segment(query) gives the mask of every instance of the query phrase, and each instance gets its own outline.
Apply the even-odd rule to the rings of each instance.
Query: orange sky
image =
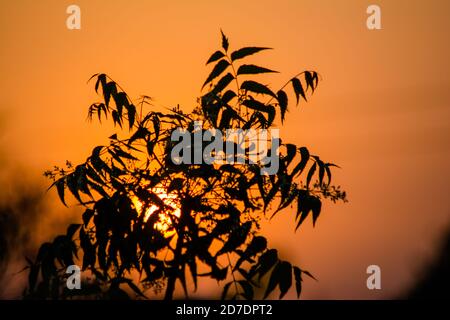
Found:
[[[294,235],[291,212],[280,215],[268,230],[272,246],[280,248],[294,262],[313,272],[321,281],[305,283],[304,298],[388,298],[400,293],[412,280],[429,256],[441,233],[450,223],[449,179],[450,141],[450,50],[448,41],[450,1],[333,1],[177,1],[80,1],[0,1],[0,164],[5,173],[13,164],[28,167],[30,176],[45,182],[40,173],[54,164],[63,164],[64,160],[82,161],[94,146],[103,142],[109,132],[85,122],[87,108],[96,98],[92,85],[87,85],[86,80],[94,73],[105,72],[122,85],[133,98],[143,94],[154,96],[157,107],[179,105],[187,110],[192,109],[208,70],[204,65],[211,52],[218,47],[220,27],[229,36],[232,49],[247,45],[268,46],[277,49],[252,58],[254,63],[281,71],[272,81],[275,88],[299,70],[316,69],[323,77],[317,92],[306,106],[291,111],[280,135],[286,140],[309,147],[312,152],[343,167],[333,178],[348,191],[350,203],[336,206],[327,205],[315,230],[308,225]],[[366,266],[377,263],[382,268],[382,291],[369,291],[366,287]],[[382,12],[382,31],[369,31],[366,27],[366,7],[374,3],[380,5]],[[67,6],[73,2],[81,7],[82,30],[67,30],[65,23]]]

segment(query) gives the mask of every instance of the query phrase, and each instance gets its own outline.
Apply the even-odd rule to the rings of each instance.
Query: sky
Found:
[[[93,147],[104,142],[112,130],[86,121],[87,107],[98,99],[88,78],[98,72],[107,73],[134,98],[144,94],[154,97],[155,108],[171,107],[179,104],[183,110],[192,110],[209,70],[205,65],[206,60],[220,45],[220,28],[228,35],[232,49],[248,46],[267,46],[275,49],[253,57],[252,62],[281,72],[270,78],[271,86],[276,89],[298,72],[306,69],[318,71],[322,77],[319,87],[308,103],[296,108],[292,106],[284,124],[279,124],[281,138],[306,147],[323,159],[342,166],[332,178],[348,192],[349,204],[326,204],[315,228],[308,223],[294,234],[294,212],[288,210],[263,227],[272,247],[276,247],[293,262],[312,272],[320,281],[305,280],[303,297],[307,299],[376,299],[397,297],[410,287],[430,259],[439,240],[450,225],[449,177],[450,143],[450,45],[448,40],[450,1],[319,0],[315,1],[260,0],[256,1],[145,1],[97,0],[49,1],[0,1],[0,181],[4,188],[11,184],[16,170],[45,188],[48,183],[42,176],[43,171],[68,159],[75,163],[84,161]],[[366,268],[373,264],[381,266],[382,290],[368,290]],[[382,30],[367,30],[367,6],[377,4],[381,9]],[[66,9],[72,3],[81,8],[81,30],[68,30]],[[55,204],[52,218],[61,221],[65,215],[63,207]],[[202,295],[215,295],[214,285],[200,288]],[[45,196],[56,202],[52,192]]]

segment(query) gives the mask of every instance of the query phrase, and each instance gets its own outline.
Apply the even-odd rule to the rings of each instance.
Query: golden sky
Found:
[[[105,72],[122,85],[133,98],[145,93],[155,98],[156,107],[170,107],[178,104],[186,110],[192,109],[208,71],[204,62],[220,44],[219,31],[221,27],[228,36],[232,49],[252,45],[276,48],[253,58],[253,62],[282,72],[273,76],[272,87],[277,88],[293,75],[305,69],[317,70],[324,78],[308,104],[296,109],[292,107],[280,133],[283,139],[305,146],[322,158],[340,164],[343,169],[335,173],[334,180],[348,190],[350,202],[344,205],[327,205],[315,229],[307,224],[295,235],[292,211],[281,215],[267,228],[271,246],[280,248],[295,263],[309,270],[319,278],[319,282],[305,281],[304,298],[389,298],[401,293],[420,271],[420,267],[431,257],[432,249],[450,222],[449,180],[450,94],[449,1],[314,0],[202,1],[140,1],[136,0],[10,1],[0,0],[0,164],[5,173],[11,165],[26,167],[30,176],[45,182],[40,173],[54,164],[63,164],[65,160],[82,161],[95,145],[103,143],[110,132],[86,122],[87,106],[97,100],[92,85],[85,82],[94,73]],[[366,267],[371,264],[380,265],[382,272],[382,291],[369,291],[366,287]],[[378,4],[382,11],[382,30],[368,30],[366,9],[369,4]],[[67,30],[66,25],[66,7],[76,3],[81,9],[81,30]]]

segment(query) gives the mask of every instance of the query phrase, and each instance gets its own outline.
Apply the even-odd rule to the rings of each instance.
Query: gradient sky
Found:
[[[75,1],[0,1],[0,164],[3,176],[13,167],[24,167],[30,177],[46,183],[41,173],[54,164],[63,164],[65,160],[83,161],[93,146],[103,143],[111,131],[86,122],[87,106],[97,100],[92,84],[85,83],[93,73],[105,72],[122,85],[132,98],[144,94],[154,97],[156,107],[170,107],[178,104],[187,111],[194,107],[202,83],[209,71],[203,64],[220,43],[219,32],[221,27],[228,36],[233,50],[246,45],[269,46],[276,49],[253,57],[251,62],[281,71],[271,79],[272,88],[277,88],[293,75],[305,69],[317,70],[324,78],[309,103],[299,108],[291,107],[285,124],[281,128],[281,136],[342,167],[332,179],[348,191],[350,203],[333,206],[326,205],[315,229],[308,222],[294,235],[293,212],[288,211],[266,226],[271,246],[277,247],[293,262],[311,271],[320,281],[305,281],[304,298],[358,298],[371,299],[395,297],[408,287],[432,255],[435,245],[450,223],[449,177],[450,143],[450,86],[449,1],[349,1],[203,1],[109,1],[103,0]],[[369,291],[366,287],[366,267],[372,264],[380,265],[382,272],[382,291]],[[366,27],[366,7],[377,3],[382,9],[382,30],[369,31]],[[68,30],[65,23],[67,6],[73,3],[81,7],[81,30]],[[201,294],[210,294],[208,285]]]

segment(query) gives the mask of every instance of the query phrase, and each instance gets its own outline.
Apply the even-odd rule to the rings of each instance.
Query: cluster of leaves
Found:
[[[95,74],[95,90],[100,93],[103,101],[93,104],[89,109],[88,117],[92,120],[96,115],[100,121],[111,118],[115,126],[121,130],[109,137],[109,144],[95,147],[85,162],[75,166],[69,163],[65,169],[56,167],[44,174],[52,179],[63,204],[67,204],[67,191],[85,208],[80,225],[71,225],[66,235],[55,238],[54,242],[43,244],[35,261],[30,261],[30,279],[26,297],[67,298],[63,283],[65,267],[75,261],[82,260],[82,271],[94,279],[96,290],[78,292],[83,296],[123,298],[133,293],[143,298],[146,289],[164,290],[166,299],[172,299],[178,281],[188,298],[189,288],[186,277],[189,276],[195,291],[199,277],[211,277],[219,282],[226,281],[222,297],[254,299],[254,289],[260,287],[263,278],[268,278],[264,299],[278,286],[281,299],[295,282],[296,291],[300,296],[302,276],[312,274],[278,258],[277,250],[268,248],[267,241],[260,233],[260,221],[270,213],[271,217],[296,203],[296,230],[311,213],[314,225],[320,214],[323,199],[346,200],[345,192],[331,185],[331,168],[336,165],[324,162],[305,147],[281,143],[279,172],[270,176],[261,174],[262,164],[250,164],[249,160],[242,164],[174,164],[170,156],[175,143],[171,139],[172,132],[179,127],[194,130],[194,121],[204,121],[204,129],[215,128],[222,130],[231,128],[254,129],[272,127],[277,117],[283,122],[288,108],[288,93],[286,89],[290,83],[297,104],[307,100],[307,94],[315,91],[318,84],[318,73],[307,70],[296,75],[275,93],[268,86],[246,78],[276,71],[251,64],[236,64],[243,59],[269,48],[245,47],[230,53],[227,37],[222,33],[222,48],[210,57],[206,64],[216,63],[202,87],[206,89],[193,113],[186,114],[177,107],[165,113],[153,111],[143,112],[144,107],[152,101],[145,95],[135,104],[120,86],[105,74]]]

